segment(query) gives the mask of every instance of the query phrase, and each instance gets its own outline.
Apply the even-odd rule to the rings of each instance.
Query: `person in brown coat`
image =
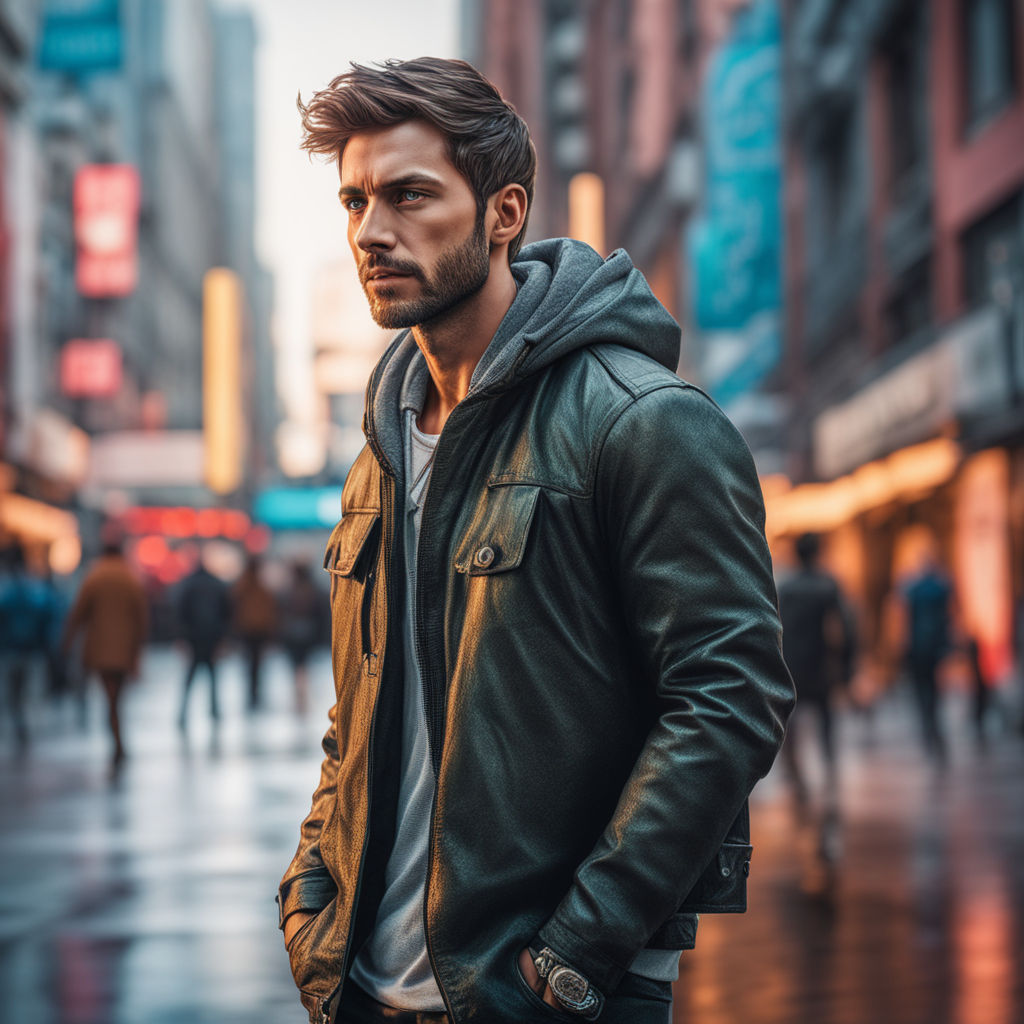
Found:
[[[123,557],[120,542],[108,541],[104,546],[102,554],[88,572],[67,619],[62,646],[68,651],[80,631],[83,636],[82,660],[86,670],[98,674],[108,702],[110,729],[114,745],[113,762],[115,768],[123,761],[125,754],[121,736],[119,713],[120,695],[127,677],[137,674],[140,655],[147,631],[147,602],[143,587]]]
[[[262,579],[261,560],[253,554],[248,560],[244,569],[232,588],[232,602],[234,613],[234,629],[243,649],[248,667],[249,689],[249,709],[254,710],[260,706],[260,680],[262,659],[265,647],[274,639],[277,625],[277,608],[274,596]]]

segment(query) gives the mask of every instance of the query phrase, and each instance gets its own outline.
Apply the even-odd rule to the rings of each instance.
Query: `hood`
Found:
[[[654,295],[624,250],[618,249],[605,259],[583,242],[561,238],[541,241],[525,246],[510,267],[519,291],[473,374],[469,395],[511,386],[574,351],[595,344],[617,344],[642,352],[674,372],[678,364],[681,328]],[[367,394],[367,434],[373,431],[392,463],[400,462],[399,396],[411,364],[423,359],[410,332],[405,331],[389,346],[370,379]]]

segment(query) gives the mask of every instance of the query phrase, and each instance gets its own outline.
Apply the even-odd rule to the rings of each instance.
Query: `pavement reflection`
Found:
[[[90,694],[84,729],[75,708],[34,708],[33,745],[22,758],[14,753],[5,721],[0,755],[0,1020],[33,1024],[299,1024],[307,1018],[295,995],[276,923],[275,886],[293,850],[318,772],[320,736],[332,690],[326,654],[311,664],[309,715],[296,714],[293,680],[283,657],[269,658],[264,709],[246,711],[246,673],[240,658],[226,658],[222,670],[222,719],[218,730],[196,708],[184,738],[175,726],[185,665],[175,649],[149,651],[141,680],[125,700],[126,766],[111,780],[100,695]],[[950,768],[937,776],[918,751],[908,699],[898,694],[879,707],[872,732],[861,720],[843,722],[842,816],[833,864],[821,859],[814,815],[798,814],[782,777],[773,773],[756,791],[753,803],[754,854],[747,916],[703,917],[697,949],[683,956],[674,1020],[678,1024],[1013,1024],[1024,1021],[1024,741],[1007,731],[979,749],[970,741],[965,706],[948,707],[954,741]]]

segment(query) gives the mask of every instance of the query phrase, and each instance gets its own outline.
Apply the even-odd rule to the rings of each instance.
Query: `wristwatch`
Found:
[[[584,976],[564,963],[550,948],[546,947],[538,954],[531,948],[530,953],[540,978],[546,981],[556,999],[562,1008],[587,1020],[594,1020],[600,1013],[604,1004],[604,998],[590,983]]]

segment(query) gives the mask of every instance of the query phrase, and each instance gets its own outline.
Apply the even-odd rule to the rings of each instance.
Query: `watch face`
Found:
[[[558,1000],[569,1007],[579,1007],[585,1002],[589,989],[589,983],[580,974],[566,967],[557,967],[552,972],[548,980],[553,993]]]

